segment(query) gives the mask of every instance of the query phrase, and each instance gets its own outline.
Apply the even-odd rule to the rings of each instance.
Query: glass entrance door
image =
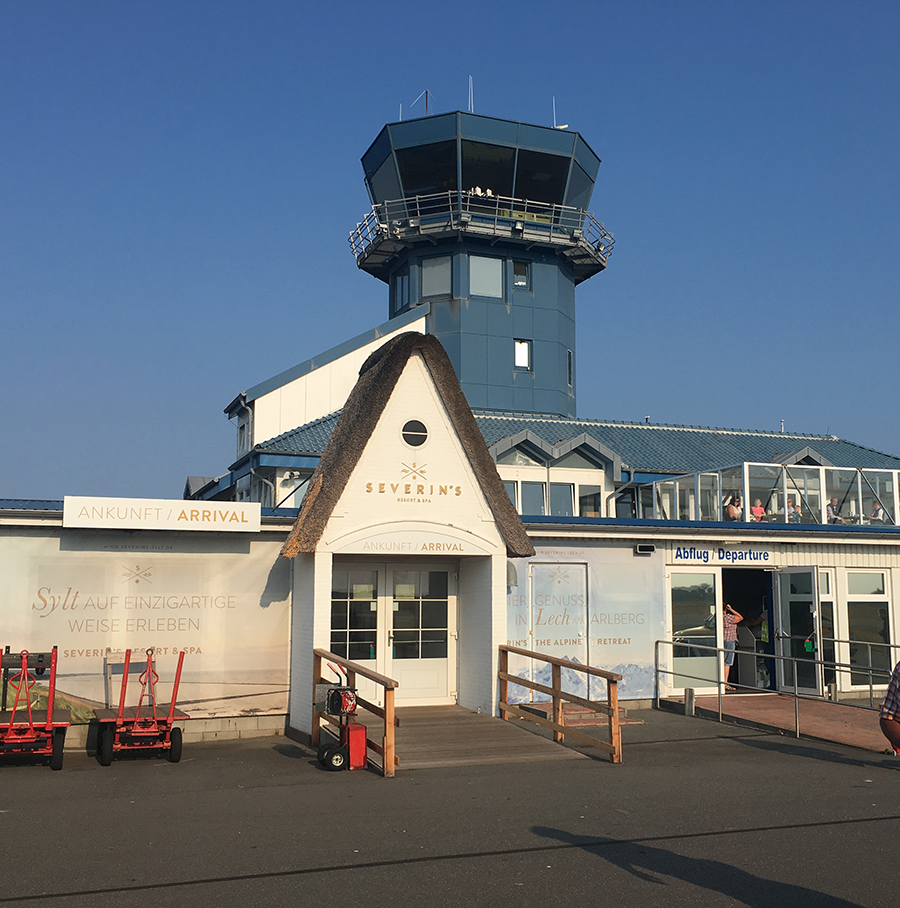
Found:
[[[396,703],[438,705],[455,703],[456,689],[456,570],[432,563],[410,564],[359,563],[335,561],[332,572],[330,648],[333,652],[398,681]],[[359,677],[356,682],[360,695],[382,706],[381,689],[375,683]]]
[[[821,696],[823,692],[823,681],[821,669],[814,661],[818,658],[819,626],[819,610],[816,568],[811,567],[783,569],[776,576],[775,639],[776,655],[793,657],[800,661],[777,660],[776,674],[779,690],[793,693],[796,673],[796,687],[799,692]]]
[[[411,701],[424,705],[454,702],[451,695],[455,689],[456,597],[452,584],[455,576],[445,569],[430,569],[388,566],[386,578],[390,610],[388,625],[385,673],[399,682],[396,697],[399,703]]]

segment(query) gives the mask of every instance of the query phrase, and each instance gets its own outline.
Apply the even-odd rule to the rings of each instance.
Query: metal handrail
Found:
[[[660,675],[677,675],[683,678],[704,682],[705,686],[715,684],[717,688],[718,712],[718,721],[722,721],[723,711],[722,707],[723,689],[726,683],[721,677],[723,659],[716,659],[716,680],[712,681],[707,677],[693,676],[684,671],[660,667],[659,650],[661,644],[673,647],[673,661],[675,646],[689,646],[695,650],[704,650],[711,654],[731,652],[722,647],[668,640],[656,640],[654,649],[656,680],[655,705],[658,710],[660,703]],[[871,679],[872,674],[881,674],[889,679],[892,671],[870,666],[862,667],[855,665],[828,660],[810,659],[766,653],[756,653],[760,658],[801,663],[806,666],[813,665],[827,666],[836,669],[858,670],[863,667],[869,670]],[[822,702],[827,698],[799,692],[797,681],[798,674],[796,666],[793,671],[793,690],[795,721],[795,737],[800,738],[799,701],[803,699]],[[730,686],[747,690],[758,691],[755,687],[728,682]],[[870,679],[870,705],[872,694],[872,687]],[[775,691],[780,695],[784,695],[785,691]],[[877,709],[871,705],[863,708]]]
[[[448,191],[438,193],[382,202],[374,205],[371,212],[350,232],[349,243],[358,262],[365,256],[372,246],[387,238],[400,238],[447,229],[526,238],[530,241],[573,244],[586,248],[605,263],[614,246],[614,237],[590,212],[579,208],[510,197],[481,194],[470,191]]]

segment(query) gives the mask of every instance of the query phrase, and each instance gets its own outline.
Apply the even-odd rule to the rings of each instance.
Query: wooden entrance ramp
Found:
[[[400,707],[395,712],[401,723],[396,730],[396,753],[399,759],[398,771],[427,768],[542,762],[589,759],[585,755],[532,732],[515,722],[508,722],[454,706]],[[360,720],[367,723],[370,717],[361,715]],[[371,715],[373,725],[381,721]]]

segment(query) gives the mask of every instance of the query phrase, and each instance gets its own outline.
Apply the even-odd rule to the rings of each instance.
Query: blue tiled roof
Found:
[[[900,469],[899,458],[832,436],[682,426],[584,420],[530,414],[475,411],[474,416],[488,446],[526,431],[550,445],[556,445],[585,434],[620,456],[626,469],[643,473],[681,474],[722,468],[746,462],[779,463],[781,457],[808,447],[836,466],[869,469]],[[334,413],[263,443],[259,448],[267,452],[322,454],[339,415]]]
[[[320,455],[324,452],[341,412],[337,411],[333,413],[271,439],[257,446],[259,450],[268,453],[283,453],[313,455]]]
[[[870,469],[900,469],[900,459],[832,436],[727,429],[581,420],[523,414],[504,414],[481,412],[474,414],[489,446],[501,440],[526,430],[552,445],[586,434],[619,455],[626,466],[634,471],[680,474],[721,468],[747,462],[779,462],[779,457],[807,447],[811,448],[834,465]]]

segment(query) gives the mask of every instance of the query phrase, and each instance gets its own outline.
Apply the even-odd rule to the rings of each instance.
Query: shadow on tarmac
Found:
[[[900,771],[900,761],[889,755],[870,758],[859,758],[822,748],[807,746],[780,738],[749,738],[737,737],[730,740],[758,750],[778,753],[793,757],[802,757],[842,765],[857,767],[868,767],[893,771]]]
[[[756,908],[782,908],[793,905],[815,905],[819,908],[864,908],[857,903],[804,887],[766,879],[719,861],[703,858],[693,858],[641,843],[596,837],[587,838],[554,828],[536,826],[532,829],[537,835],[576,847],[616,865],[643,881],[663,886],[668,884],[661,876],[673,877],[695,886],[726,895],[736,903]]]

